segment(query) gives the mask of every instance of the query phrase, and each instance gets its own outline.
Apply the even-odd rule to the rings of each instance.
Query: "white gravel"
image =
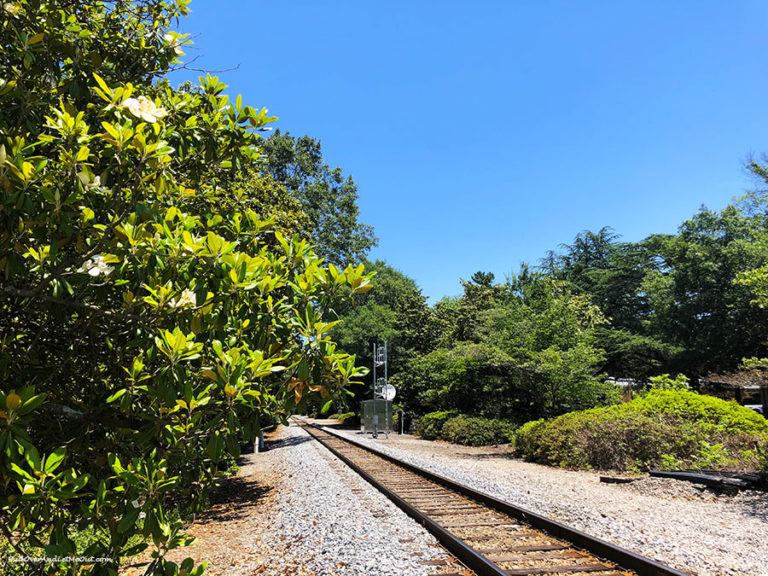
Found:
[[[281,429],[282,439],[269,445],[267,451],[258,455],[262,465],[275,479],[270,505],[260,520],[266,527],[251,552],[260,558],[259,565],[253,574],[275,575],[296,574],[364,576],[372,575],[391,576],[411,575],[418,576],[430,574],[434,567],[421,562],[447,559],[448,555],[427,532],[315,441],[296,425]]]
[[[768,492],[743,491],[736,496],[719,495],[690,484],[673,480],[649,478],[626,484],[601,484],[596,473],[567,471],[524,462],[502,453],[392,435],[374,440],[353,431],[341,432],[395,456],[482,491],[654,559],[691,575],[704,576],[768,576]]]

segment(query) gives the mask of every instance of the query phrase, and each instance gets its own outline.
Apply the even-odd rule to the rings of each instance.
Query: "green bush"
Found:
[[[470,417],[460,415],[446,421],[441,430],[441,438],[453,443],[470,446],[482,446],[486,445],[508,443],[514,427],[504,421],[484,418]]]
[[[462,415],[455,411],[442,411],[426,414],[421,418],[416,426],[417,433],[424,439],[432,440],[440,438],[453,443],[471,446],[478,446],[511,442],[516,425],[506,421]]]
[[[754,469],[758,464],[758,455],[755,447],[768,439],[768,421],[758,414],[735,403],[683,390],[652,390],[646,396],[621,405],[570,413],[554,419],[528,422],[515,433],[515,442],[523,457],[532,461],[564,467],[626,470],[635,471],[653,468],[685,468]]]
[[[434,412],[424,415],[418,423],[417,434],[427,440],[433,440],[441,437],[442,429],[446,421],[458,415],[457,411],[442,411],[438,412]]]
[[[337,420],[338,420],[341,425],[347,424],[352,425],[357,421],[358,425],[360,419],[358,415],[354,412],[346,412],[348,413],[337,414],[330,417]]]
[[[677,374],[673,379],[669,374],[665,373],[658,376],[650,376],[651,388],[656,389],[690,390],[688,378],[683,374]]]

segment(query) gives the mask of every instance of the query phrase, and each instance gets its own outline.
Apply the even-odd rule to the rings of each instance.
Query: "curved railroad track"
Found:
[[[411,465],[350,439],[296,418],[306,431],[438,538],[445,548],[479,576],[527,576],[542,575],[581,576],[687,576],[681,572],[594,537]]]

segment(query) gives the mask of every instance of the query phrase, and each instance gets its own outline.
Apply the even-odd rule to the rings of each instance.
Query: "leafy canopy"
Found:
[[[299,203],[309,218],[311,239],[318,254],[328,262],[341,267],[362,261],[370,249],[378,243],[372,227],[359,221],[359,209],[357,205],[357,186],[351,177],[344,177],[340,167],[331,168],[323,160],[320,140],[305,136],[295,138],[288,133],[281,133],[278,129],[263,145],[267,156],[266,167],[274,180],[282,184]]]
[[[364,372],[328,338],[339,302],[372,287],[362,267],[325,267],[306,240],[274,230],[293,231],[285,215],[302,210],[279,202],[272,180],[260,173],[261,140],[258,132],[275,118],[226,95],[226,86],[213,76],[174,90],[163,76],[180,57],[186,38],[169,30],[174,21],[187,13],[187,1],[85,2],[28,0],[4,3],[0,9],[0,233],[0,471],[5,479],[0,494],[0,526],[7,541],[20,554],[39,547],[49,556],[79,555],[110,558],[112,563],[73,567],[83,574],[116,574],[122,558],[154,546],[147,574],[200,574],[204,568],[187,558],[180,567],[164,558],[166,551],[189,542],[169,510],[180,503],[196,509],[241,445],[252,441],[260,426],[312,401],[328,405]],[[90,535],[85,543],[73,535],[87,528]],[[53,564],[50,571],[70,571],[73,566]]]

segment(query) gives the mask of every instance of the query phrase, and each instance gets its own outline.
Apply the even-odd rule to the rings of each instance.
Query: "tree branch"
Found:
[[[121,313],[105,310],[95,305],[58,298],[40,293],[36,290],[23,289],[19,289],[12,287],[0,287],[0,294],[25,298],[30,298],[72,308],[93,312],[108,318],[124,321],[132,320],[148,324],[152,323],[150,319],[139,315],[127,313]]]

